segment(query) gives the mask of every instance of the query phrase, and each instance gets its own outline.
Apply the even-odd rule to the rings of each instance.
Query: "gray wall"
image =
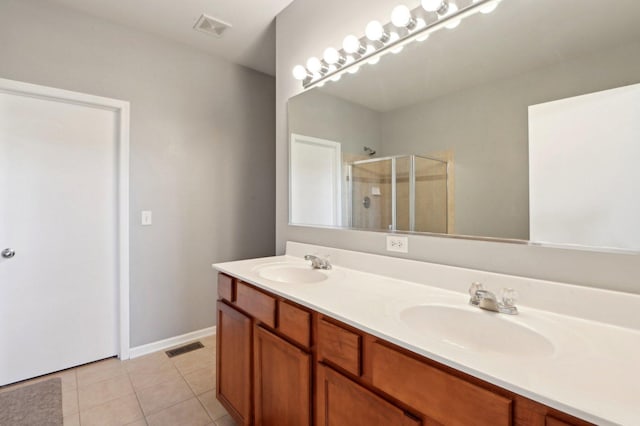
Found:
[[[291,71],[296,64],[304,64],[309,56],[321,54],[327,46],[339,46],[344,36],[351,33],[361,35],[367,22],[374,19],[386,22],[395,2],[391,0],[352,0],[348,2],[337,0],[327,0],[320,2],[309,0],[296,0],[277,17],[276,140],[276,248],[279,253],[283,253],[286,240],[298,241],[366,252],[385,254],[385,233],[331,229],[320,229],[288,225],[287,128],[287,98],[301,92],[301,84],[292,78]],[[640,285],[637,278],[640,274],[640,256],[635,255],[604,253],[482,241],[475,241],[425,236],[410,236],[409,241],[410,253],[404,257],[438,263],[559,281],[583,285],[640,293]]]
[[[0,0],[0,77],[131,101],[131,345],[135,346],[215,325],[216,276],[210,265],[214,262],[269,255],[274,253],[274,78],[212,57],[178,44],[42,2],[19,0]],[[154,225],[150,227],[140,227],[140,212],[143,208],[153,210]]]
[[[559,99],[613,88],[640,82],[640,42],[569,60],[507,79],[456,92],[430,101],[381,114],[382,142],[382,154],[412,153],[425,154],[452,149],[454,153],[455,173],[455,234],[499,237],[504,238],[529,239],[528,142],[528,106]]]
[[[379,150],[381,142],[380,113],[336,97],[313,89],[289,100],[288,111],[289,109],[290,132],[340,142],[342,153],[348,153],[360,155],[365,155],[362,147],[367,146]]]

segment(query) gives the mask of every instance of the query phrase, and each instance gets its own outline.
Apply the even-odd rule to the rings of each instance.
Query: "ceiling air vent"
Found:
[[[232,27],[232,25],[213,17],[203,14],[199,18],[194,26],[195,30],[206,33],[213,36],[220,38],[227,29]]]

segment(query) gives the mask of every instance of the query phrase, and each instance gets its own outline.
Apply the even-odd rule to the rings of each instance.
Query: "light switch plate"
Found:
[[[141,211],[141,225],[146,226],[148,226],[152,225],[152,211]]]
[[[408,253],[408,237],[400,236],[386,236],[386,249],[387,251],[404,253]]]

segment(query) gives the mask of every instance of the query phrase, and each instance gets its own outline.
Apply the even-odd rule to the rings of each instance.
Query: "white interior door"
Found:
[[[341,225],[341,143],[300,135],[292,134],[290,148],[290,222],[296,224],[304,224],[337,226]]]
[[[0,259],[0,385],[10,383],[118,354],[119,345],[118,316],[118,115],[114,110],[59,100],[0,91],[0,250],[9,249],[15,252],[14,257],[9,250]]]

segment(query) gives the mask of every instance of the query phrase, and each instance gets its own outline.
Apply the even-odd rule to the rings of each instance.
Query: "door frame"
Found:
[[[289,218],[288,220],[290,225],[315,225],[304,223],[292,223],[293,201],[292,151],[295,144],[305,144],[321,146],[332,151],[332,155],[335,168],[335,172],[332,177],[333,197],[333,202],[335,207],[333,213],[333,226],[342,226],[342,158],[341,143],[339,142],[304,135],[295,133],[291,133],[289,147]]]
[[[129,291],[130,283],[129,273],[130,267],[129,224],[130,155],[130,102],[28,83],[0,78],[0,92],[93,107],[112,111],[116,114],[118,125],[116,132],[118,137],[117,152],[118,208],[117,218],[118,222],[118,304],[119,334],[118,338],[119,344],[118,355],[120,359],[128,359],[130,350],[130,307],[129,303],[130,295]]]

